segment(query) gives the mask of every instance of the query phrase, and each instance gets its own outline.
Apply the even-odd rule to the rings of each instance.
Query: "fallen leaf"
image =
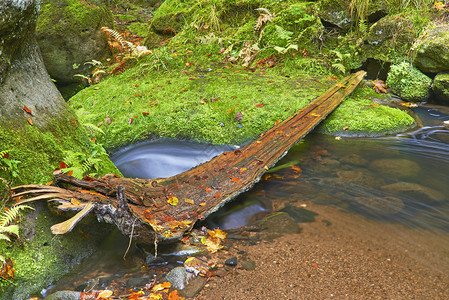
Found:
[[[266,105],[263,103],[259,103],[261,104],[257,104],[256,107],[260,108]]]
[[[230,178],[232,182],[236,182],[240,181],[240,178],[236,177],[228,177]]]
[[[4,152],[1,158],[5,159],[9,159],[10,155],[9,156],[9,152]]]
[[[343,129],[344,131],[349,129],[349,127],[348,126],[344,126]]]
[[[33,126],[34,124],[32,119],[30,118],[27,119],[27,120],[29,124]]]
[[[184,201],[189,204],[194,205],[194,200],[190,199],[185,199]]]
[[[199,206],[205,206],[207,204],[204,202],[200,203],[199,202]]]
[[[77,206],[81,205],[82,203],[78,200],[74,198],[71,198],[70,201],[71,204]]]
[[[133,122],[133,118],[129,118],[128,123],[131,125]]]
[[[23,109],[25,112],[31,115],[32,113],[31,109],[30,109],[26,106],[24,106]]]
[[[215,198],[221,197],[222,193],[218,193],[213,196]]]
[[[169,198],[167,202],[170,204],[174,206],[178,205],[179,200],[178,199],[178,198],[173,196]]]
[[[73,172],[73,170],[70,170],[67,174],[68,176],[72,176]]]
[[[208,104],[206,103],[208,102],[203,99],[201,99],[200,103],[203,104]]]
[[[144,213],[144,215],[145,219],[150,220],[151,219],[151,215],[149,210],[145,210]]]
[[[165,282],[160,284],[155,285],[152,289],[153,292],[162,291],[160,290],[169,289],[171,287],[171,283],[169,282]]]
[[[337,87],[342,88],[346,88],[346,86],[341,84],[336,84]]]
[[[113,291],[109,290],[104,290],[100,291],[100,292],[97,297],[100,298],[107,298],[113,295]]]
[[[143,115],[149,115],[149,112],[142,112]]]
[[[209,192],[207,193],[211,192],[212,189],[209,187],[207,187],[206,190],[206,192]]]
[[[179,297],[179,292],[177,290],[173,290],[172,293],[171,291],[168,297],[168,300],[173,300],[184,299]]]

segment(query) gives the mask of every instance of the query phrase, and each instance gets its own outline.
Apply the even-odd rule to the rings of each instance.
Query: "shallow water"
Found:
[[[439,269],[439,261],[448,260],[444,251],[437,251],[438,247],[449,248],[449,171],[449,130],[441,126],[443,120],[449,120],[449,115],[442,113],[437,109],[420,107],[414,110],[422,119],[424,127],[414,131],[394,136],[378,138],[335,138],[318,134],[311,134],[291,149],[278,165],[287,165],[282,169],[268,173],[255,187],[221,209],[206,220],[207,226],[228,229],[251,224],[268,212],[280,210],[288,212],[296,221],[295,211],[291,207],[305,207],[309,203],[331,206],[349,213],[365,216],[383,224],[392,224],[391,229],[406,252],[413,247],[424,249],[433,259],[424,258],[432,268]],[[232,147],[228,146],[213,147],[208,145],[167,140],[156,142],[147,142],[131,146],[113,155],[112,159],[125,176],[145,178],[167,177],[189,169]],[[90,260],[82,267],[83,271],[69,278],[67,282],[80,282],[95,277],[91,270],[101,270],[102,274],[124,274],[143,263],[138,261],[131,265],[124,264],[121,259],[127,243],[125,238],[120,241],[121,248],[106,246],[106,251],[115,248],[114,255],[98,264],[99,259]],[[168,255],[169,263],[153,270],[153,274],[166,271],[183,259]],[[435,245],[423,245],[418,237],[424,233],[428,237],[434,235]],[[55,289],[74,288],[69,284],[61,284]],[[137,249],[131,248],[130,256],[139,257]],[[410,228],[416,232],[416,236],[410,235]]]

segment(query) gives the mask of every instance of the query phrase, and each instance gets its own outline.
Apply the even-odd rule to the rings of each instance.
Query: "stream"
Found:
[[[422,244],[413,237],[402,233],[400,228],[412,229],[418,232],[426,231],[430,235],[435,234],[435,241],[443,248],[447,246],[449,233],[449,130],[442,126],[442,122],[449,119],[449,115],[443,107],[414,107],[414,111],[421,119],[424,126],[413,131],[393,136],[374,138],[336,138],[319,134],[310,134],[290,150],[273,171],[269,171],[256,186],[219,210],[201,224],[211,228],[231,229],[254,223],[273,211],[285,211],[298,222],[307,222],[304,212],[298,211],[298,207],[306,207],[306,203],[329,206],[348,213],[360,215],[383,224],[392,224],[397,231],[398,241],[403,242],[406,248],[421,247],[431,252],[437,249]],[[127,276],[134,279],[134,284],[147,280],[181,264],[189,250],[174,247],[160,250],[164,261],[147,269],[143,275],[141,267],[144,263],[136,247],[131,247],[126,262],[122,258],[129,240],[116,232],[105,241],[103,252],[85,262],[70,275],[43,294],[65,289],[83,289],[94,280],[101,286],[101,279],[106,286],[110,281]],[[110,157],[125,176],[145,178],[166,177],[182,172],[236,146],[214,146],[183,141],[164,140],[146,142],[128,146]],[[433,268],[439,269],[439,257],[447,262],[447,258],[435,253],[436,258],[427,263]]]

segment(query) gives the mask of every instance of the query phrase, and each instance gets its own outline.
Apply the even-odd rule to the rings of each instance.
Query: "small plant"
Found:
[[[90,156],[88,156],[81,152],[68,151],[64,151],[65,156],[64,161],[68,167],[61,169],[61,172],[66,173],[70,175],[79,179],[82,179],[84,175],[89,175],[87,174],[96,175],[99,170],[99,164],[102,160],[101,156],[107,155],[105,149],[100,145],[94,144],[95,149]]]
[[[14,236],[19,237],[19,225],[14,224],[17,220],[17,219],[21,210],[29,209],[33,209],[32,207],[25,205],[18,205],[11,208],[4,207],[0,213],[0,243],[3,243],[3,241],[9,242],[11,241],[10,236]],[[5,263],[5,257],[0,253],[0,262],[1,264]]]
[[[13,179],[19,177],[19,171],[18,166],[20,163],[20,161],[16,160],[10,158],[9,150],[2,150],[4,151],[0,151],[0,171],[3,171],[7,173],[13,178],[10,179]]]

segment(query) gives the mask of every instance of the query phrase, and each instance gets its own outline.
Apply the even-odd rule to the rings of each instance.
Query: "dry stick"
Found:
[[[128,246],[124,254],[123,259],[126,260],[126,256],[131,246],[132,242],[133,235],[134,231],[135,221],[136,223],[137,218],[134,218],[133,225],[132,223],[132,228],[131,232],[130,239]]]

